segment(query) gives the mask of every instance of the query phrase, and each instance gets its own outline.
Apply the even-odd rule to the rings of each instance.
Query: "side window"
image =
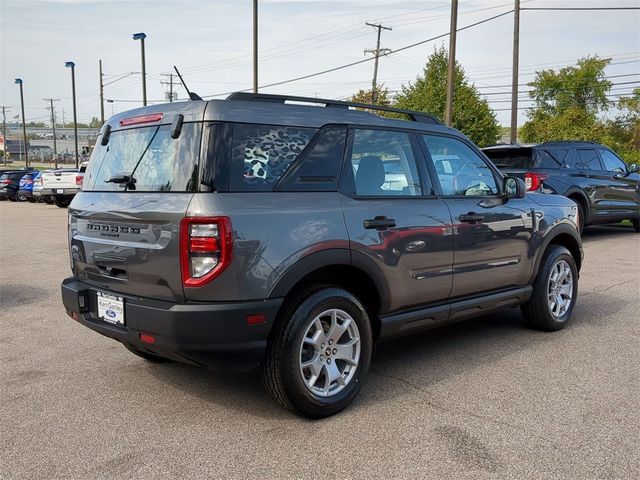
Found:
[[[320,130],[309,146],[281,179],[276,189],[283,191],[336,191],[341,169],[347,130],[346,126],[326,126]]]
[[[597,153],[595,149],[578,149],[577,151],[576,168],[584,170],[603,170]]]
[[[317,130],[310,128],[247,124],[235,124],[233,128],[233,134],[229,186],[230,191],[271,191],[273,186],[306,147]]]
[[[537,168],[548,169],[555,169],[559,168],[563,165],[565,156],[566,156],[566,151],[560,150],[540,150],[537,152],[538,156],[538,163]]]
[[[417,196],[422,195],[419,173],[408,133],[403,132],[355,129],[352,149],[347,166],[351,169],[347,173],[353,180],[353,189],[355,194],[361,196]]]
[[[450,196],[489,196],[498,194],[498,188],[492,171],[482,158],[467,145],[461,141],[453,138],[433,135],[422,135],[423,139],[429,152],[441,185],[443,194]]]
[[[599,152],[601,156],[602,161],[604,164],[604,169],[610,172],[625,173],[626,171],[626,166],[622,160],[617,157],[614,153],[607,149],[600,149]]]

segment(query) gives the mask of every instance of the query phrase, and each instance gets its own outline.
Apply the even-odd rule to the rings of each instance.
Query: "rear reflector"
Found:
[[[155,338],[153,335],[149,334],[140,333],[139,336],[140,341],[145,342],[143,343],[154,344],[155,342]]]
[[[127,126],[139,124],[150,123],[161,121],[163,117],[163,113],[159,113],[155,114],[150,114],[133,117],[122,119],[119,122],[120,126]]]
[[[250,326],[258,325],[262,325],[266,323],[267,319],[267,315],[265,314],[253,314],[251,315],[247,315],[246,318],[246,324]]]

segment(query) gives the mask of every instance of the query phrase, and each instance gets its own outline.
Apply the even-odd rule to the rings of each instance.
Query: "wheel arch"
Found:
[[[345,249],[337,249],[317,252],[299,260],[285,271],[269,294],[269,298],[285,298],[280,311],[290,307],[290,303],[300,297],[303,292],[308,293],[313,291],[314,286],[320,287],[329,285],[340,287],[356,296],[363,304],[367,311],[371,322],[374,339],[378,337],[381,326],[379,317],[381,313],[386,311],[390,302],[389,297],[389,289],[383,274],[373,261],[363,254]]]
[[[576,202],[579,202],[583,208],[585,217],[583,220],[583,224],[586,225],[588,220],[590,216],[591,208],[589,200],[586,194],[581,189],[577,188],[571,188],[562,195]]]
[[[559,245],[568,249],[575,260],[578,271],[580,271],[583,257],[583,253],[581,240],[575,228],[565,224],[560,224],[552,229],[548,234],[540,246],[536,257],[534,270],[530,281],[533,282],[537,275],[545,253],[551,245]]]

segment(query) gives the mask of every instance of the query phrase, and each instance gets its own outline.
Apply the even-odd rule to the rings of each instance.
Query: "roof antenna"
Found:
[[[202,100],[202,99],[199,95],[194,92],[191,92],[184,81],[183,78],[175,65],[174,64],[174,69],[176,72],[183,86],[187,92],[189,96],[190,100]]]

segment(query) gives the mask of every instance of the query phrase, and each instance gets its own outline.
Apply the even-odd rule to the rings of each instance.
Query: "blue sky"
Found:
[[[0,105],[11,106],[10,118],[19,113],[19,93],[13,78],[23,78],[27,121],[44,121],[49,117],[42,98],[60,98],[56,105],[59,120],[64,109],[67,122],[71,117],[70,71],[63,66],[68,59],[76,62],[79,122],[99,115],[98,82],[98,59],[103,59],[106,84],[105,97],[116,101],[105,106],[107,115],[138,106],[141,98],[140,74],[140,53],[139,43],[132,40],[131,33],[143,31],[147,34],[148,97],[152,100],[163,99],[166,88],[160,84],[161,73],[171,72],[174,64],[181,69],[191,89],[205,96],[251,87],[251,0],[0,0]],[[366,58],[363,49],[375,47],[375,31],[363,23],[376,20],[394,29],[383,33],[381,46],[395,49],[448,31],[450,1],[344,0],[340,1],[296,0],[260,0],[260,85],[281,81]],[[606,74],[615,76],[614,94],[623,94],[640,85],[640,11],[555,12],[523,11],[521,15],[521,84],[531,80],[536,69],[553,68],[574,63],[576,59],[593,53],[614,58]],[[511,60],[513,17],[508,15],[458,34],[458,59],[480,91],[486,93],[502,124],[509,124],[509,92]],[[373,61],[358,66],[263,90],[269,92],[336,98],[344,98],[360,88],[370,88]],[[381,59],[378,79],[393,91],[417,76],[435,45],[448,44],[447,37]],[[460,0],[459,28],[513,8],[512,0]],[[640,6],[639,0],[522,0],[522,7],[565,6]],[[185,92],[179,86],[178,96],[185,99]],[[524,119],[524,110],[520,110],[521,123]]]

